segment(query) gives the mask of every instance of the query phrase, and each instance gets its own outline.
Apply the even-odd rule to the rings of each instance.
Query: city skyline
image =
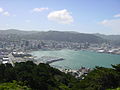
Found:
[[[15,0],[11,1],[7,0],[1,0],[0,3],[0,30],[13,29],[40,31],[56,30],[61,31],[76,31],[82,33],[93,33],[112,34],[120,34],[120,1],[118,0],[101,0],[99,1],[95,0],[91,0],[91,2],[87,0],[59,0],[61,1],[55,0],[24,0],[19,0],[21,1]]]

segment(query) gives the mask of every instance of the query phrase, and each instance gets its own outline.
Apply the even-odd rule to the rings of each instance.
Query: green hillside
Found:
[[[40,40],[50,40],[59,41],[76,42],[83,43],[87,42],[92,43],[101,43],[107,40],[102,39],[102,38],[92,34],[88,34],[75,32],[59,31],[48,31],[44,32],[36,31],[23,31],[12,29],[8,30],[1,30],[0,33],[0,40],[2,37],[4,41],[6,39],[7,41],[7,37],[12,40],[16,39],[14,38],[19,39],[27,39],[31,40],[29,39]]]
[[[59,70],[52,67],[51,67],[47,64],[40,63],[39,65],[34,64],[32,61],[28,61],[26,62],[16,63],[14,67],[10,64],[1,64],[0,67],[0,88],[12,88],[10,87],[17,88],[23,88],[17,90],[30,90],[28,89],[37,90],[106,90],[113,89],[120,87],[120,64],[116,65],[112,65],[113,68],[109,68],[99,67],[94,68],[87,76],[82,76],[85,77],[83,80],[76,79],[76,78],[69,74],[66,74],[60,71]],[[12,90],[10,89],[0,89],[1,90]]]

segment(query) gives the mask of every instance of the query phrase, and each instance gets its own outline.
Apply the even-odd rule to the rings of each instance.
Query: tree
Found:
[[[26,86],[21,86],[17,83],[19,82],[14,81],[11,83],[4,83],[0,84],[0,90],[33,90],[31,89]]]

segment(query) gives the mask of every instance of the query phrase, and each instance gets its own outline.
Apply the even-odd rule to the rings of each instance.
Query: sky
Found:
[[[120,0],[0,0],[0,30],[13,29],[36,31],[46,31],[50,30],[61,31],[76,31],[82,33],[92,33],[111,34],[120,34]]]

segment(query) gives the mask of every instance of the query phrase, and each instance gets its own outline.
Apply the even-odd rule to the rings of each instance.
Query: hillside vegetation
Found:
[[[26,39],[31,40],[29,39],[38,40],[50,40],[57,41],[72,42],[76,42],[83,43],[87,42],[92,43],[101,43],[107,41],[103,39],[102,38],[92,34],[87,34],[75,32],[71,32],[67,31],[69,32],[65,31],[67,32],[63,31],[50,31],[44,32],[40,31],[42,32],[38,31],[23,31],[11,29],[9,30],[1,30],[0,33],[0,39],[5,40],[5,39],[8,40],[8,38],[12,40],[16,39],[20,40],[18,39]]]
[[[107,42],[113,44],[111,45],[119,46],[120,44],[120,35],[107,35],[96,33],[98,34],[93,34],[81,33],[70,31],[23,31],[14,29],[11,29],[7,30],[0,30],[0,41],[3,40],[3,41],[6,40],[16,40],[25,39],[32,40],[30,39],[35,40],[49,40],[58,41],[71,42],[86,43],[84,42],[95,43],[100,44],[98,43],[103,43]]]
[[[10,89],[1,89],[2,88],[12,88],[10,87],[19,88],[23,88],[18,90],[39,90],[108,90],[113,89],[120,87],[120,64],[116,65],[112,65],[113,68],[109,68],[99,67],[94,68],[87,76],[83,76],[86,78],[82,80],[80,80],[75,78],[69,74],[66,74],[60,71],[59,70],[52,67],[51,67],[47,64],[40,63],[39,65],[34,64],[32,61],[28,61],[26,62],[16,63],[14,67],[10,64],[2,64],[0,65],[0,90],[12,90]]]

